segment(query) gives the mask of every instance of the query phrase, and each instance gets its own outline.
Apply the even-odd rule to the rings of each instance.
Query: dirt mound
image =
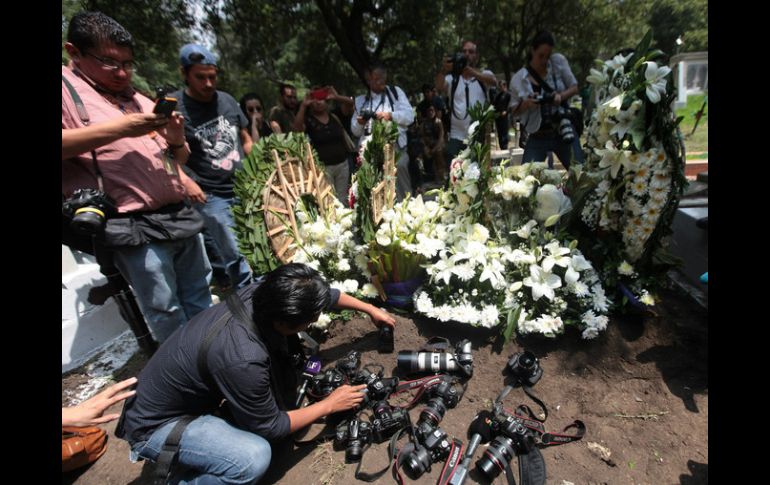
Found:
[[[320,347],[325,366],[354,349],[362,352],[362,362],[383,364],[386,375],[396,375],[396,353],[400,350],[415,350],[429,337],[439,335],[449,338],[453,343],[465,337],[473,342],[474,374],[459,405],[447,412],[440,427],[467,444],[466,430],[474,415],[490,404],[504,385],[503,370],[510,355],[525,348],[538,355],[545,374],[533,390],[549,407],[546,430],[557,432],[577,418],[583,421],[588,429],[582,441],[543,449],[549,484],[632,483],[707,483],[708,461],[708,420],[707,313],[682,294],[667,292],[654,317],[613,317],[605,334],[594,340],[584,341],[576,330],[558,338],[524,337],[503,346],[496,331],[398,315],[394,354],[377,354],[377,333],[369,320],[359,318],[334,325]],[[355,465],[344,465],[344,451],[333,451],[330,443],[274,453],[272,466],[263,483],[310,484],[354,483]],[[65,483],[90,484],[148,484],[152,465],[129,463],[127,443],[113,437],[108,452],[90,468],[65,478]],[[387,443],[372,446],[364,456],[362,470],[371,473],[387,464]],[[522,403],[539,408],[518,388],[504,400],[509,410]],[[138,373],[145,360],[135,357],[120,373],[122,378]],[[435,483],[442,468],[436,465],[418,483]],[[468,483],[487,483],[474,470]],[[412,419],[416,422],[423,403],[411,410]],[[389,472],[374,483],[393,483]],[[479,458],[484,448],[482,444],[473,461]],[[112,434],[114,422],[106,426]],[[506,483],[503,476],[494,483]]]

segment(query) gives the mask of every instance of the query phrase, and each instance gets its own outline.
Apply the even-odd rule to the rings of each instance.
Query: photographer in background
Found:
[[[569,117],[568,102],[569,98],[578,93],[578,83],[569,66],[567,59],[562,54],[552,53],[555,43],[553,35],[547,31],[540,31],[532,40],[531,51],[528,55],[527,65],[514,74],[509,85],[511,96],[510,106],[514,117],[519,118],[523,130],[529,133],[521,163],[546,160],[547,152],[554,151],[564,167],[568,169],[573,159],[582,164],[584,160],[579,138]]]
[[[305,330],[318,319],[321,312],[331,308],[350,309],[367,313],[376,326],[395,326],[395,319],[386,312],[330,287],[317,271],[303,264],[289,263],[267,273],[262,281],[253,283],[237,292],[243,301],[241,318],[234,318],[227,304],[220,303],[201,313],[180,331],[174,334],[152,357],[139,375],[136,395],[127,402],[115,434],[131,444],[130,459],[158,460],[169,436],[178,435],[177,468],[171,470],[170,483],[256,483],[269,467],[274,447],[283,444],[286,437],[324,416],[353,408],[362,401],[364,386],[341,385],[322,401],[295,410],[299,368],[305,365],[297,333]],[[185,416],[191,419],[181,433],[172,431]]]
[[[375,63],[370,66],[366,73],[367,82],[369,89],[368,94],[360,95],[355,99],[355,112],[351,122],[351,131],[355,137],[362,137],[368,122],[374,119],[378,120],[391,121],[397,124],[399,134],[395,150],[395,156],[397,173],[396,186],[396,202],[402,201],[408,193],[413,193],[412,180],[409,170],[410,159],[407,153],[407,129],[414,120],[414,111],[405,93],[399,86],[387,86],[387,69],[383,64]]]
[[[334,187],[337,198],[346,208],[347,204],[350,181],[348,158],[351,153],[355,153],[356,148],[338,116],[330,111],[328,103],[332,101],[336,101],[347,107],[346,110],[351,110],[353,105],[353,99],[347,96],[339,96],[333,86],[315,87],[310,90],[301,104],[294,120],[293,130],[306,133],[320,160],[324,165],[325,174],[330,184]]]
[[[472,121],[469,114],[468,109],[478,103],[484,104],[487,99],[487,90],[491,87],[497,85],[497,79],[491,70],[478,70],[479,54],[477,44],[467,39],[462,45],[461,53],[445,58],[440,72],[435,75],[435,85],[438,92],[448,95],[449,99],[450,127],[449,138],[446,148],[446,161],[449,166],[459,152],[466,147],[464,141],[468,136],[468,129]]]
[[[76,212],[73,220],[86,215],[94,222],[92,231],[99,243],[111,249],[115,265],[132,287],[142,312],[156,340],[162,342],[174,331],[212,303],[208,284],[211,272],[200,235],[203,219],[186,201],[186,176],[179,166],[187,162],[191,150],[185,142],[183,117],[175,112],[169,116],[153,113],[154,103],[130,87],[134,66],[133,36],[113,19],[99,12],[80,12],[71,19],[65,45],[72,66],[62,66],[62,193]],[[98,196],[87,198],[72,198],[77,189],[92,189]],[[79,97],[88,116],[85,120],[73,97]]]

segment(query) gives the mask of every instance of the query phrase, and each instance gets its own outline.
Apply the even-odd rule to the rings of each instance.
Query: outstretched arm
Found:
[[[62,426],[75,426],[79,427],[92,426],[109,422],[120,417],[120,414],[111,414],[103,416],[104,412],[112,405],[129,397],[135,395],[135,390],[120,392],[138,382],[136,377],[132,377],[115,384],[110,387],[77,405],[72,407],[62,408]]]
[[[343,292],[340,292],[340,296],[335,308],[357,310],[368,314],[376,326],[387,325],[395,328],[395,320],[392,315],[383,310],[378,308],[373,305],[366,303],[358,299]]]

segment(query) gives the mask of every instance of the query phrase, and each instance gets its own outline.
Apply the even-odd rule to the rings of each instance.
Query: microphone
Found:
[[[307,390],[307,386],[314,376],[320,372],[321,368],[321,360],[316,356],[311,356],[307,361],[304,369],[302,373],[303,382],[298,392],[298,396],[295,404],[295,408],[299,408],[305,396]]]
[[[466,453],[461,463],[457,468],[447,485],[462,485],[465,481],[467,477],[473,456],[480,443],[487,443],[494,437],[490,426],[494,416],[492,412],[485,410],[478,413],[472,422],[469,428],[468,433],[470,440]]]

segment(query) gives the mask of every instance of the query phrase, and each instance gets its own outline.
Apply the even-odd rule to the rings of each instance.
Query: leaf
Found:
[[[504,339],[506,343],[510,341],[512,337],[514,331],[516,330],[522,307],[518,305],[515,309],[511,309],[508,313],[507,322],[506,327],[503,333]]]

